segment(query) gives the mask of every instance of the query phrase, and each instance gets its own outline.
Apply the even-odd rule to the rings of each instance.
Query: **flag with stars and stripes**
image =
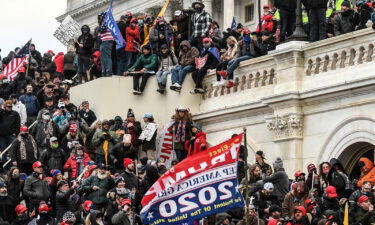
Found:
[[[28,56],[30,54],[30,50],[31,38],[16,54],[16,55],[9,63],[4,69],[1,75],[0,76],[1,77],[7,76],[11,80],[12,80],[17,76],[18,72],[19,69],[24,66],[27,62]]]

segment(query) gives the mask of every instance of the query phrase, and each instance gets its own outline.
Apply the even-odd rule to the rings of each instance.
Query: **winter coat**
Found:
[[[30,93],[27,93],[19,97],[19,101],[23,103],[24,104],[26,108],[26,112],[28,117],[36,117],[38,113],[39,109],[40,111],[40,106],[36,96],[34,94]]]
[[[59,137],[59,129],[57,125],[54,121],[50,120],[46,125],[44,122],[40,121],[32,128],[30,134],[32,134],[35,139],[35,140],[37,143],[39,148],[45,148],[49,146],[49,139],[52,137]],[[51,128],[51,133],[48,132],[49,128]]]
[[[238,47],[238,43],[235,37],[231,36],[229,36],[226,41],[227,45],[227,49],[220,57],[222,61],[229,61],[235,58],[237,54]],[[236,42],[235,43],[234,47],[232,47],[228,44],[232,41]]]
[[[14,200],[10,195],[4,197],[0,197],[0,215],[2,219],[11,223],[16,217],[14,208],[16,207],[16,204]]]
[[[142,131],[141,125],[139,121],[135,121],[131,123],[133,123],[133,126],[131,127],[127,127],[130,122],[126,121],[124,124],[125,129],[127,134],[130,134],[131,136],[131,142],[133,147],[138,148],[139,144],[140,144],[138,140],[139,135],[143,132]]]
[[[196,47],[192,47],[189,42],[190,41],[185,40],[181,42],[180,46],[180,50],[178,60],[180,65],[183,66],[191,65],[195,65],[195,58],[199,56],[199,51]],[[182,51],[183,46],[187,46],[189,50],[186,53]]]
[[[81,109],[78,113],[80,117],[81,118],[85,120],[88,126],[91,126],[93,122],[97,120],[97,118],[95,114],[92,110],[89,110],[89,112],[87,112],[83,109]]]
[[[83,145],[83,139],[79,133],[77,132],[76,136],[74,138],[68,133],[63,139],[61,143],[61,147],[64,151],[67,156],[69,156],[72,151],[72,148],[73,150],[75,146],[74,146],[73,142],[76,142],[80,144],[81,145]]]
[[[156,55],[151,53],[147,55],[142,54],[139,56],[138,56],[136,61],[133,65],[128,71],[138,71],[144,68],[151,71],[156,71],[157,67],[158,60]]]
[[[7,111],[3,109],[0,109],[0,136],[8,136],[14,134],[18,135],[20,128],[21,122],[20,115],[15,111]]]
[[[199,133],[195,134],[194,139],[190,140],[185,142],[185,148],[188,152],[188,156],[191,156],[199,153],[207,149],[208,147],[208,145],[206,141],[206,133],[202,132],[197,132]]]
[[[261,31],[269,31],[269,32],[273,33],[274,29],[274,25],[273,16],[272,14],[266,14],[268,15],[263,15],[261,19],[262,27],[262,28],[260,31],[260,27],[258,24],[256,31],[258,34]]]
[[[19,164],[31,164],[38,160],[38,159],[40,155],[39,149],[37,148],[36,143],[33,137],[34,136],[28,135],[27,139],[21,136],[20,136],[16,139],[13,142],[11,147],[9,151],[9,155],[12,161],[12,162],[16,162]],[[25,150],[25,159],[22,159],[21,146],[21,144],[20,140],[24,140]],[[35,143],[35,147],[34,148],[33,142]]]
[[[109,150],[118,142],[118,138],[115,132],[111,131],[97,130],[99,131],[96,131],[93,137],[92,142],[93,145],[96,146],[96,154],[105,155],[105,152],[103,148],[105,137],[103,134],[106,133],[108,134],[110,139],[108,139],[108,153],[107,153],[109,156]]]
[[[70,211],[70,212],[74,212],[75,210],[74,204],[71,198],[71,195],[74,194],[74,189],[69,189],[69,190],[65,192],[58,190],[56,193],[55,201],[56,205],[56,209],[55,210],[57,219],[62,219],[63,216],[65,212]]]
[[[60,148],[55,149],[49,148],[47,149],[46,149],[41,153],[40,160],[42,163],[43,164],[47,166],[50,170],[55,169],[59,169],[57,170],[63,171],[63,168],[67,158],[64,151]]]
[[[36,50],[32,50],[34,51],[30,51],[32,58],[34,58],[39,66],[40,66],[42,60],[42,56],[40,52]]]
[[[297,206],[304,206],[306,209],[305,201],[308,197],[308,193],[306,189],[305,191],[306,191],[305,195],[300,198],[298,198],[295,194],[295,190],[292,190],[286,195],[282,204],[283,212],[283,216],[286,217],[292,217],[290,216],[294,214],[294,208]]]
[[[80,171],[79,170],[78,166],[79,162],[77,162],[77,158],[76,154],[72,155],[71,155],[65,163],[63,168],[64,170],[69,172],[69,177],[73,179],[75,179],[81,174],[77,173]],[[91,160],[88,154],[85,153],[84,152],[82,164],[83,162],[82,168],[84,168],[88,163]]]
[[[280,205],[280,203],[277,197],[278,196],[276,196],[272,194],[269,196],[265,195],[260,191],[259,191],[255,193],[254,198],[254,204],[257,208],[259,213],[259,217],[262,219],[268,216],[264,211],[264,209],[266,209],[270,207],[272,205]]]
[[[280,169],[271,175],[266,177],[263,179],[264,183],[270,182],[274,184],[273,194],[277,196],[280,201],[284,201],[283,200],[285,196],[288,192],[289,188],[289,180],[288,176],[283,168],[281,169]]]
[[[11,178],[11,179],[7,181],[7,185],[8,195],[12,197],[13,198],[15,203],[18,204],[23,200],[22,191],[23,193],[24,182],[23,180],[19,178],[15,179]]]
[[[336,188],[336,191],[339,196],[339,197],[343,197],[345,195],[346,191],[352,189],[352,184],[349,179],[344,168],[338,160],[334,158],[333,157],[330,161],[330,163],[332,166],[332,167],[329,172],[328,177],[328,183]],[[334,166],[336,163],[340,168],[341,166],[341,171],[336,170]]]
[[[296,0],[275,0],[274,2],[274,6],[278,9],[286,10],[291,12],[295,12],[297,6],[296,5]]]
[[[328,1],[330,0],[302,0],[303,5],[304,5],[307,10],[312,9],[321,8],[326,9],[328,4]]]
[[[92,53],[92,50],[94,46],[94,39],[90,32],[87,34],[81,34],[78,38],[77,42],[83,44],[83,45],[82,49],[77,43],[75,43],[76,53],[79,55],[85,56],[89,57]]]
[[[170,70],[172,66],[174,66],[178,64],[178,60],[176,56],[172,53],[168,52],[170,53],[164,58],[160,53],[159,56],[159,71],[168,71]]]
[[[331,210],[336,212],[341,209],[340,208],[339,202],[337,198],[328,198],[326,194],[323,194],[322,200],[322,204],[320,209],[321,209],[324,214],[327,210]]]
[[[21,93],[21,90],[26,90],[26,87],[27,85],[32,83],[32,79],[24,74],[18,74],[15,79],[14,78],[12,85],[14,94],[15,93]]]
[[[335,19],[334,22],[334,32],[335,36],[336,36],[354,31],[356,26],[359,22],[358,15],[353,9],[349,9],[348,11],[344,11],[338,14]]]
[[[27,120],[27,113],[25,105],[21,102],[16,102],[18,103],[14,104],[13,105],[12,111],[13,110],[19,113],[21,123],[22,125],[26,125],[25,124]]]
[[[170,41],[169,39],[173,32],[172,28],[170,25],[166,24],[163,26],[155,25],[151,30],[149,35],[149,39],[151,43],[152,48],[154,52],[159,52],[161,47],[161,45],[165,44],[168,46],[170,46]],[[164,38],[162,39],[161,40],[160,35],[164,35]]]
[[[26,178],[23,191],[24,195],[29,198],[29,200],[33,203],[40,203],[40,201],[43,201],[48,202],[48,201],[50,197],[50,189],[48,184],[46,180],[44,179],[40,179],[38,174],[34,172],[31,175]]]
[[[140,36],[139,27],[137,26],[136,25],[134,29],[130,26],[129,25],[126,29],[126,44],[125,51],[130,52],[138,52],[138,51],[135,47],[135,42],[137,42],[139,46],[141,41]]]
[[[11,84],[7,83],[8,84],[1,84],[0,87],[0,98],[5,99],[3,100],[9,99],[9,97],[12,93],[13,88]]]
[[[371,225],[375,220],[375,210],[369,211],[365,211],[360,207],[354,212],[354,216],[356,220],[356,221],[362,225]]]
[[[156,150],[156,141],[157,133],[157,129],[156,129],[150,141],[144,140],[140,140],[140,141],[142,144],[142,150],[145,151],[152,149],[152,150]],[[146,123],[145,130],[147,126],[147,125]]]
[[[124,170],[123,161],[124,158],[129,158],[133,159],[137,157],[137,150],[132,146],[124,146],[123,142],[121,141],[112,147],[109,151],[110,156],[110,160],[115,168],[120,170]]]
[[[56,65],[56,72],[58,72],[62,74],[64,73],[64,54],[63,52],[59,52],[54,59],[54,61]]]
[[[133,190],[131,189],[136,188],[136,190],[139,190],[139,185],[138,178],[134,173],[130,173],[125,170],[121,175],[124,179],[125,181],[125,188],[130,189],[128,190]]]
[[[188,40],[189,26],[189,18],[188,16],[184,16],[180,21],[177,21],[177,30],[174,35],[181,34],[181,39],[177,39],[176,37],[175,42],[176,40],[179,41]],[[177,44],[179,44],[178,42]]]
[[[362,187],[364,181],[370,181],[372,185],[375,185],[375,168],[374,163],[369,160],[368,158],[363,157],[361,158],[360,158],[359,162],[363,162],[368,170],[370,171],[366,174],[361,175],[361,176],[357,184],[359,186],[357,187]]]
[[[129,219],[128,217],[123,210],[121,210],[115,214],[111,219],[112,224],[117,225],[130,225],[132,224]]]
[[[220,62],[214,55],[210,50],[213,50],[211,49],[216,47],[212,47],[208,49],[204,49],[202,55],[201,53],[200,57],[205,57],[207,54],[207,59],[205,65],[204,64],[203,68],[210,69],[215,69]]]
[[[75,56],[76,56],[74,52],[70,51],[69,52],[68,51],[66,55],[65,53],[64,60],[64,71],[74,71],[75,69],[74,62]]]
[[[109,201],[108,200],[106,196],[107,192],[115,186],[114,182],[112,178],[108,177],[104,179],[100,179],[96,176],[90,176],[89,178],[85,180],[83,184],[82,189],[85,195],[85,199],[87,200],[91,200],[93,203],[98,205],[105,204]],[[96,186],[100,187],[100,189],[94,191],[91,187]]]

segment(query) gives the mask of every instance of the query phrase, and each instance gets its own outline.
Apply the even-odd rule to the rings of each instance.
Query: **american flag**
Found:
[[[30,50],[29,47],[30,49],[31,40],[30,40],[20,49],[16,55],[9,63],[4,69],[3,72],[0,77],[7,76],[8,76],[10,80],[13,80],[16,76],[18,73],[19,68],[20,68],[26,64]]]

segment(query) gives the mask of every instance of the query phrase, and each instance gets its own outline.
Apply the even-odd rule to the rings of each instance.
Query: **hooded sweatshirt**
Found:
[[[375,168],[373,162],[371,162],[368,158],[364,157],[363,157],[361,158],[360,158],[359,162],[363,162],[364,163],[366,168],[367,168],[369,172],[365,173],[367,174],[362,174],[357,184],[359,186],[357,187],[362,187],[364,181],[370,181],[373,186],[375,183]]]
[[[199,51],[196,47],[192,47],[189,42],[190,41],[185,40],[183,41],[182,41],[180,45],[179,60],[179,64],[184,67],[185,66],[190,65],[194,65],[195,63],[195,58],[199,56]],[[188,51],[186,52],[182,51],[182,49],[185,45],[188,49]]]

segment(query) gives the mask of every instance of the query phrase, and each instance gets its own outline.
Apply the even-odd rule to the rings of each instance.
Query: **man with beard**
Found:
[[[82,189],[84,191],[82,192],[86,194],[86,199],[92,201],[97,209],[100,211],[106,207],[108,200],[106,196],[107,192],[115,186],[114,182],[111,176],[110,175],[109,171],[107,171],[104,164],[98,164],[97,170],[93,172],[93,173],[89,178],[84,181]]]
[[[308,197],[308,193],[306,184],[304,181],[300,181],[298,182],[297,182],[294,189],[292,190],[286,195],[284,200],[282,204],[282,207],[284,211],[283,215],[286,217],[292,217],[294,213],[294,208],[297,206],[305,206],[305,201]],[[306,215],[306,211],[305,209],[305,213]]]
[[[19,167],[21,172],[28,174],[32,174],[32,165],[39,157],[39,151],[36,142],[33,137],[34,136],[29,135],[27,126],[21,126],[20,131],[20,133],[13,143],[9,151],[9,155],[12,161],[12,165],[14,166],[18,166]]]
[[[286,225],[309,225],[310,223],[306,215],[306,210],[304,206],[295,206],[293,210],[293,220],[290,222],[286,223]]]
[[[47,105],[47,101],[53,101],[52,104],[53,107],[57,102],[58,99],[54,95],[54,85],[51,81],[49,82],[43,86],[43,88],[38,91],[37,96],[39,103],[42,107],[47,108],[50,110],[49,107],[51,107],[48,103]],[[53,113],[52,111],[51,113]]]
[[[19,97],[19,101],[24,104],[26,108],[27,118],[27,125],[30,125],[36,120],[38,112],[40,108],[40,105],[36,97],[33,92],[33,86],[29,84],[29,85],[26,86],[26,94],[23,95]]]
[[[37,143],[38,147],[41,151],[49,147],[49,141],[51,137],[58,137],[59,135],[59,129],[57,125],[51,118],[49,111],[45,109],[40,111],[41,116],[38,120],[38,122],[31,130],[31,135],[33,135],[34,136]]]
[[[25,196],[29,198],[30,204],[29,212],[32,213],[31,212],[35,211],[36,215],[39,212],[36,210],[41,202],[46,202],[49,200],[50,196],[50,189],[48,184],[43,173],[43,166],[41,162],[37,161],[32,165],[32,167],[34,172],[29,176],[26,178],[23,192]]]
[[[107,167],[110,163],[109,158],[109,150],[117,143],[118,139],[118,138],[114,131],[110,131],[109,128],[109,121],[107,120],[103,120],[102,124],[102,128],[95,132],[94,137],[93,135],[92,144],[97,147],[96,148],[96,162],[99,164],[104,163]]]
[[[276,196],[272,194],[274,187],[275,186],[271,183],[265,183],[262,190],[259,191],[255,193],[254,197],[255,197],[254,201],[254,205],[258,208],[259,212],[259,218],[264,219],[266,219],[270,213],[269,211],[271,205],[279,205],[279,202]]]
[[[90,34],[90,29],[88,25],[84,25],[80,28],[82,33],[75,42],[76,53],[78,54],[78,76],[80,84],[82,81],[82,77],[84,77],[86,81],[88,78],[87,72],[89,68],[90,58],[90,57],[92,53],[92,49],[94,45],[94,39],[91,33]]]
[[[19,114],[16,111],[12,110],[13,106],[11,99],[4,102],[4,109],[0,108],[0,151],[2,151],[12,143],[14,139],[16,139],[17,136],[20,130],[20,127],[21,123]]]
[[[15,219],[11,224],[12,225],[23,225],[28,224],[30,220],[28,215],[27,212],[27,207],[22,204],[20,204],[16,206],[15,210],[16,214],[16,218]]]
[[[14,199],[10,196],[8,194],[7,188],[5,183],[2,181],[0,181],[0,214],[2,219],[9,222],[9,223],[13,221],[15,218],[15,213],[14,209],[16,204],[15,203]]]
[[[123,162],[125,169],[124,173],[121,174],[121,176],[125,179],[126,183],[125,187],[130,190],[133,190],[134,187],[138,192],[139,184],[138,179],[134,172],[135,167],[134,166],[133,160],[129,158],[125,158],[123,161]]]
[[[49,141],[50,142],[49,147],[41,153],[40,160],[43,164],[47,166],[50,170],[55,169],[57,169],[61,171],[63,170],[63,167],[67,159],[67,157],[63,150],[59,147],[58,139],[55,137],[51,137]]]
[[[42,201],[39,206],[37,211],[39,214],[38,216],[31,221],[30,221],[29,225],[57,225],[58,223],[57,219],[52,217],[51,212],[50,214],[51,208],[47,207],[49,206],[43,201]]]

